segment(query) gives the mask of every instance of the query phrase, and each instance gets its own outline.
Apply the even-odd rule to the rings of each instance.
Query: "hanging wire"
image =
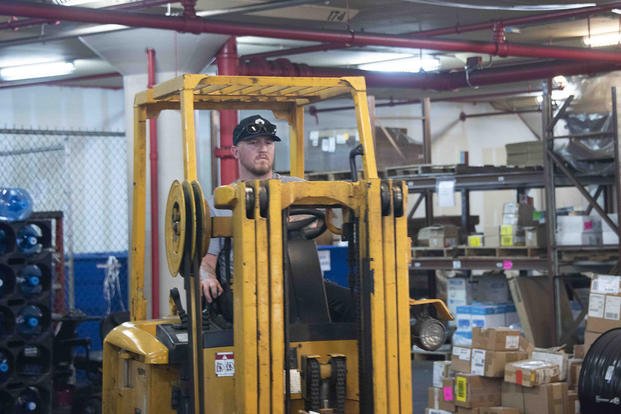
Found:
[[[582,414],[618,414],[621,410],[621,328],[617,328],[601,335],[590,348],[583,362],[580,374],[578,392]]]

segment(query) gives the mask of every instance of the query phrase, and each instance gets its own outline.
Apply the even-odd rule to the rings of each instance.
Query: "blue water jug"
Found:
[[[43,327],[43,312],[41,308],[35,305],[28,305],[21,309],[16,318],[17,331],[24,336],[36,336],[42,333]]]
[[[42,237],[42,233],[41,229],[37,226],[33,224],[29,224],[24,226],[19,229],[17,233],[16,240],[17,247],[19,252],[26,255],[32,255],[41,252],[42,248],[42,244],[39,242]]]
[[[9,268],[4,266],[0,266],[0,300],[12,293],[15,283],[15,282],[12,270]]]
[[[16,414],[29,414],[40,413],[43,408],[42,406],[40,393],[38,389],[32,386],[29,386],[22,391],[21,391],[17,398],[15,410]]]
[[[20,291],[24,296],[28,297],[32,297],[37,295],[41,293],[43,289],[42,282],[42,272],[38,265],[28,265],[20,270],[16,279],[17,285]]]
[[[26,220],[32,212],[33,204],[32,198],[26,190],[21,188],[0,188],[0,220],[9,221],[19,221]]]
[[[0,255],[3,255],[9,253],[12,248],[12,244],[11,235],[10,229],[4,228],[0,224]]]
[[[0,349],[0,383],[2,383],[9,379],[12,373],[13,367],[12,359],[8,350]]]

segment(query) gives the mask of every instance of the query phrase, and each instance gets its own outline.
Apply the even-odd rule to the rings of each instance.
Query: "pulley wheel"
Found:
[[[186,223],[186,239],[185,254],[188,254],[187,258],[191,260],[194,256],[196,252],[196,236],[197,232],[196,209],[193,190],[189,181],[185,180],[182,183],[183,191],[185,198],[187,218]]]
[[[167,199],[165,221],[165,235],[166,251],[168,268],[172,276],[176,277],[179,272],[185,247],[186,233],[186,204],[181,183],[176,179],[172,184]]]
[[[211,227],[211,222],[210,211],[206,203],[202,189],[198,181],[194,180],[191,184],[193,190],[196,209],[196,224],[197,230],[196,239],[197,249],[202,259],[207,253],[210,241]]]

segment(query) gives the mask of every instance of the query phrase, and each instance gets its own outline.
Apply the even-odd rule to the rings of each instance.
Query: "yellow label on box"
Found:
[[[473,247],[482,247],[483,243],[482,242],[483,240],[483,236],[481,235],[469,235],[468,238],[468,246]]]
[[[501,235],[501,241],[500,245],[503,247],[508,247],[513,246],[513,236],[511,235]]]
[[[513,225],[508,225],[504,224],[506,225],[501,225],[500,234],[503,235],[512,235],[513,233]]]
[[[458,401],[462,402],[466,402],[467,398],[467,380],[465,377],[461,377],[457,376],[455,380],[455,400]]]

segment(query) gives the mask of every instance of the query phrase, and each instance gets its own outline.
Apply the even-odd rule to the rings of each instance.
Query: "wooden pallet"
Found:
[[[545,249],[541,248],[526,247],[522,246],[502,247],[476,247],[458,246],[456,247],[446,248],[414,247],[412,250],[412,257],[419,257],[492,257],[496,258],[511,257],[546,257]]]
[[[602,251],[559,251],[559,260],[565,262],[588,261],[604,262],[615,261],[619,259],[618,252],[613,250],[606,250]]]
[[[412,247],[412,257],[416,258],[417,257],[457,257],[461,254],[463,254],[463,249],[455,247],[444,248],[422,247]]]

